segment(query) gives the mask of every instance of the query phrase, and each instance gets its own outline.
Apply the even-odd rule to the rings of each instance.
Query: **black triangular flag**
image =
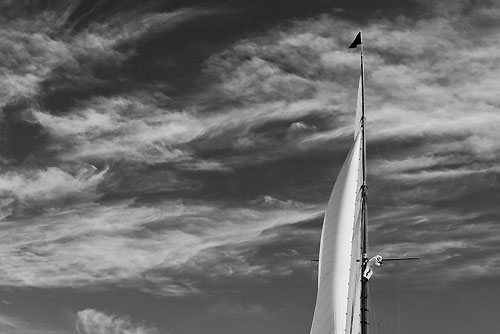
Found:
[[[355,48],[359,45],[362,44],[361,37],[361,32],[358,32],[358,33],[355,38],[354,41],[350,44],[349,48]]]

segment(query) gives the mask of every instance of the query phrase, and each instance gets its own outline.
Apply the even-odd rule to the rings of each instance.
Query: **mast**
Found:
[[[360,265],[362,274],[365,270],[368,262],[367,249],[367,204],[366,161],[366,128],[365,105],[365,95],[363,51],[362,34],[360,30],[348,48],[356,48],[360,44],[360,80],[358,90],[358,97],[356,111],[356,120],[355,137],[360,131],[360,142],[361,152],[360,156],[361,162],[361,186],[359,190],[361,195],[360,204],[361,209],[360,234],[360,252],[361,258]],[[360,301],[360,334],[368,334],[368,308],[368,280],[361,275],[359,280],[361,290],[359,295]]]
[[[368,259],[367,238],[368,240],[367,229],[367,193],[366,170],[366,129],[365,106],[365,94],[364,73],[363,50],[362,35],[360,30],[359,35],[361,49],[360,58],[361,92],[361,112],[361,131],[362,139],[361,137],[362,157],[362,204],[361,249],[362,258],[361,265],[362,266],[361,271],[364,272]],[[368,281],[361,275],[361,299],[360,303],[361,323],[361,334],[368,334]]]

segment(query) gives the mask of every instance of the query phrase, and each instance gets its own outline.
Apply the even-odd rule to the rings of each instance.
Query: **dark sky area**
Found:
[[[370,253],[386,256],[420,255],[421,261],[385,265],[371,278],[371,333],[442,334],[497,333],[500,297],[500,178],[500,4],[496,1],[448,0],[443,1],[223,0],[127,0],[0,1],[0,333],[15,334],[304,334],[309,332],[315,302],[317,267],[308,260],[318,256],[322,216],[331,189],[352,141],[360,55],[347,47],[362,28],[365,52],[370,244]]]

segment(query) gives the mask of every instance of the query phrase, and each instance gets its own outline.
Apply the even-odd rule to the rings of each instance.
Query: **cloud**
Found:
[[[52,140],[51,149],[63,160],[74,160],[93,161],[97,160],[112,161],[122,160],[139,162],[144,161],[150,164],[165,162],[179,163],[183,168],[195,170],[230,170],[235,166],[252,159],[238,159],[241,155],[225,160],[218,161],[214,159],[208,160],[200,157],[206,147],[228,148],[228,154],[241,152],[246,154],[258,145],[271,145],[268,139],[256,133],[255,129],[269,122],[278,121],[289,122],[289,134],[295,134],[289,148],[294,150],[294,142],[305,137],[292,125],[296,119],[304,117],[327,105],[326,96],[318,93],[318,97],[294,102],[272,102],[241,108],[221,110],[221,112],[206,114],[201,111],[173,110],[165,110],[134,96],[123,97],[97,98],[82,109],[78,109],[66,116],[55,116],[35,110],[31,112],[37,123],[50,135]],[[263,150],[253,162],[280,158],[280,154],[274,156]],[[303,124],[308,130],[304,133],[314,132],[314,125]],[[287,149],[280,148],[284,153]]]
[[[2,333],[29,334],[35,334],[39,333],[44,334],[69,334],[69,332],[64,330],[51,330],[38,328],[24,319],[17,315],[12,315],[0,314],[0,330]]]
[[[93,205],[67,207],[64,211],[56,212],[39,217],[36,221],[19,221],[13,224],[4,225],[5,231],[0,252],[6,256],[3,261],[3,284],[12,286],[55,287],[63,286],[85,289],[97,289],[111,285],[129,287],[156,294],[181,295],[194,292],[199,288],[197,280],[212,275],[216,277],[245,277],[257,275],[265,276],[272,273],[263,264],[255,265],[247,261],[242,255],[253,242],[272,242],[272,235],[262,236],[263,231],[273,227],[289,224],[309,218],[318,214],[314,207],[286,204],[287,210],[271,204],[265,211],[243,208],[220,208],[216,206],[186,204],[164,201],[154,206],[136,206],[126,203],[105,206]],[[228,266],[220,266],[222,260],[233,268],[228,271]]]
[[[76,314],[77,319],[76,328],[79,334],[106,334],[110,333],[119,334],[159,334],[159,332],[156,328],[139,323],[135,323],[130,320],[129,317],[121,317],[113,315],[108,315],[102,312],[92,309],[84,309]]]
[[[15,19],[0,32],[1,59],[0,64],[0,90],[1,94],[0,105],[4,105],[20,98],[34,98],[46,95],[50,96],[59,90],[68,91],[75,87],[86,88],[90,85],[101,86],[105,83],[105,78],[94,72],[98,66],[111,68],[120,65],[136,54],[136,49],[142,43],[159,33],[173,29],[180,24],[202,15],[214,14],[205,9],[186,8],[164,13],[135,12],[131,13],[117,13],[104,22],[94,22],[77,32],[71,33],[65,32],[64,21],[75,6],[70,4],[66,10],[60,8],[45,11],[34,17]]]
[[[2,218],[12,213],[19,214],[26,208],[42,208],[47,209],[53,205],[60,206],[62,201],[89,199],[96,198],[96,187],[104,178],[108,168],[98,171],[93,165],[86,165],[73,168],[69,166],[64,170],[58,167],[50,167],[44,170],[35,169],[19,171],[15,172],[11,171],[0,175],[0,210]]]
[[[2,333],[17,334],[72,334],[75,332],[70,330],[60,329],[49,329],[45,326],[35,325],[18,316],[0,314],[0,330]]]
[[[0,316],[0,330],[1,328],[16,329],[19,325],[19,321],[11,318],[7,316],[1,315]]]
[[[187,112],[179,112],[164,110],[133,98],[112,97],[114,98],[98,98],[90,103],[87,108],[73,112],[67,116],[57,116],[37,111],[33,111],[33,116],[40,125],[53,136],[55,142],[54,149],[61,154],[60,158],[66,160],[80,159],[85,160],[100,160],[109,161],[116,160],[149,161],[150,163],[175,160],[189,159],[189,152],[185,152],[178,146],[197,137],[202,130],[202,122]]]
[[[4,105],[13,99],[21,97],[33,97],[37,94],[39,83],[50,74],[51,70],[61,64],[74,62],[70,51],[65,43],[61,41],[54,40],[42,33],[33,33],[15,29],[7,28],[0,31],[0,44],[2,51],[2,61],[0,61],[0,77],[2,78],[0,88],[2,94],[1,105]]]

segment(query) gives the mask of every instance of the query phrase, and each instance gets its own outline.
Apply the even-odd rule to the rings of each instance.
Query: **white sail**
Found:
[[[318,292],[311,330],[311,334],[335,334],[360,333],[361,265],[361,236],[363,167],[363,132],[359,130],[360,119],[356,115],[356,135],[354,144],[337,178],[326,209],[321,238],[318,275]],[[358,101],[362,95],[358,94]]]

